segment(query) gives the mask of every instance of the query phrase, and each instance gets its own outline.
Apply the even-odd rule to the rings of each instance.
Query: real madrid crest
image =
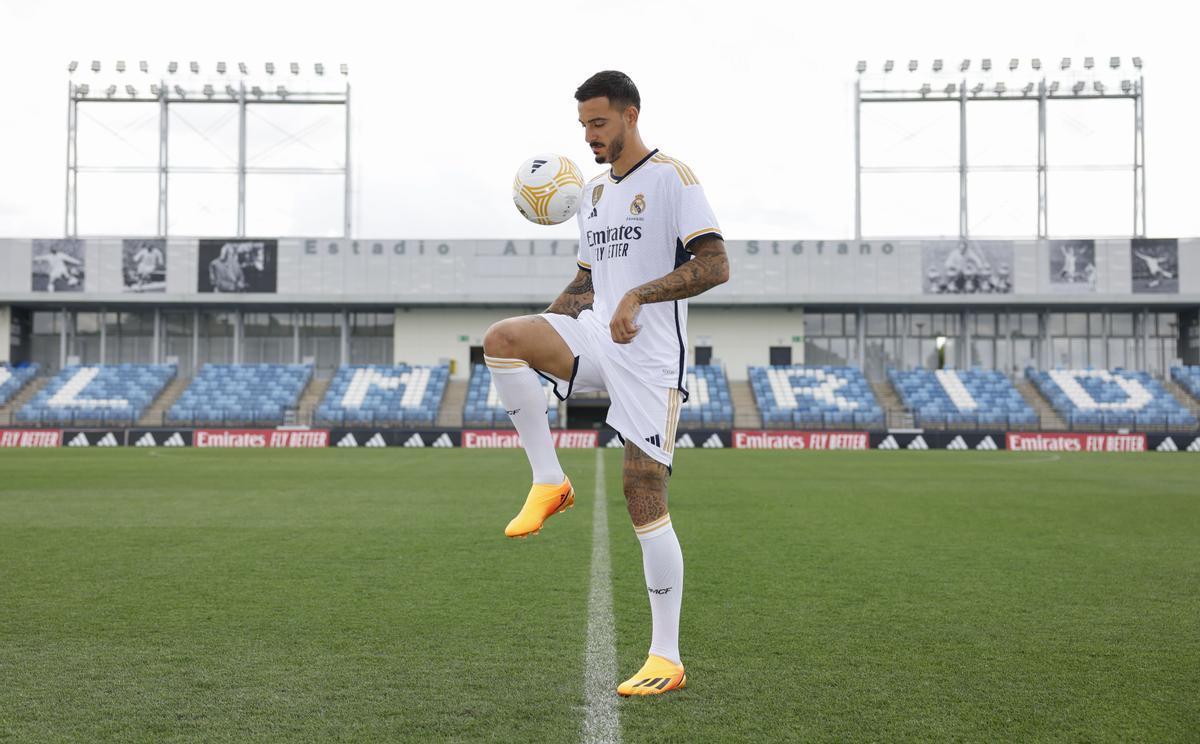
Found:
[[[597,184],[593,190],[592,195],[592,206],[595,208],[602,195],[604,184]]]
[[[646,206],[645,198],[643,194],[637,194],[634,198],[630,206],[630,213],[633,215],[639,215],[645,210]]]

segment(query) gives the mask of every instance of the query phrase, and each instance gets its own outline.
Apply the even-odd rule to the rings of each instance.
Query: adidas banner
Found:
[[[1174,434],[1157,434],[1146,434],[1146,450],[1154,452],[1180,452],[1200,454],[1200,435],[1194,433]]]
[[[329,432],[328,446],[340,448],[374,448],[397,447],[420,448],[453,448],[461,446],[462,436],[460,432],[452,430],[400,430],[378,429],[335,429]]]
[[[678,451],[682,449],[725,449],[733,446],[733,431],[723,430],[690,429],[682,432],[677,432],[674,450]],[[610,428],[606,428],[599,433],[598,446],[609,448],[623,448],[624,444],[616,432]]]
[[[36,448],[59,447],[62,442],[63,431],[55,429],[0,429],[0,448]]]
[[[65,447],[111,447],[124,446],[126,442],[126,432],[122,430],[66,430],[62,432],[61,444]]]
[[[1005,432],[993,431],[978,431],[964,432],[944,431],[892,430],[885,432],[875,432],[870,434],[871,448],[882,450],[905,450],[910,451],[933,450],[969,451],[993,451],[1005,448]]]
[[[127,445],[134,447],[192,447],[193,435],[191,430],[151,429],[135,429],[127,431]]]

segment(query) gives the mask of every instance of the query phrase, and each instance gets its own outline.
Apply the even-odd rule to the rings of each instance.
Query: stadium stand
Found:
[[[492,382],[490,372],[485,365],[475,364],[472,369],[463,415],[463,426],[468,427],[512,427],[511,422]],[[558,399],[554,394],[552,384],[544,379],[543,384],[549,408],[549,421],[552,428],[557,426],[559,418]]]
[[[311,377],[313,369],[311,365],[293,364],[206,364],[167,413],[167,422],[175,424],[274,424],[284,422],[288,410],[295,408],[302,392]]]
[[[816,427],[878,427],[885,423],[884,413],[862,372],[855,367],[839,366],[810,367],[792,365],[788,366],[749,367],[750,381],[765,428]]]
[[[17,413],[17,422],[34,424],[81,425],[132,425],[176,374],[176,365],[148,364],[70,366],[63,369]]]
[[[1189,394],[1200,402],[1200,366],[1185,366],[1183,367],[1172,367],[1170,372],[1173,380]],[[0,403],[4,400],[0,395]]]
[[[315,414],[315,423],[323,425],[371,426],[432,425],[436,419],[449,379],[449,366],[367,365],[353,365],[339,368]]]
[[[1029,367],[1025,374],[1072,427],[1117,427],[1128,428],[1197,426],[1197,418],[1147,372],[1124,370],[1060,369],[1049,371],[1037,371]]]
[[[29,381],[35,377],[39,368],[37,364],[13,367],[5,363],[0,365],[0,406],[8,403]]]
[[[685,385],[689,393],[688,401],[681,407],[679,425],[683,428],[713,427],[718,428],[733,428],[734,410],[731,399],[730,388],[723,368],[716,365],[697,365],[688,368]]]
[[[919,369],[904,371],[889,369],[888,377],[904,404],[913,412],[915,424],[919,426],[993,426],[1003,428],[1037,426],[1039,417],[1004,374],[996,370]]]

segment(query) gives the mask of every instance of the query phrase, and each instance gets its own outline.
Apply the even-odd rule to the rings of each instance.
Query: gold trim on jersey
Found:
[[[651,161],[660,164],[669,165],[674,168],[684,186],[696,185],[700,184],[694,173],[687,165],[676,159],[660,153],[651,158]]]
[[[715,227],[707,227],[693,232],[683,239],[683,243],[685,247],[695,238],[708,233],[712,233],[720,235],[720,230]]]
[[[577,264],[579,268],[590,272],[592,269],[591,265],[587,263],[577,259]]]

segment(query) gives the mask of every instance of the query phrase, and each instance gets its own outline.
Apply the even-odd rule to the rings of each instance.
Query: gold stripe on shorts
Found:
[[[667,413],[663,446],[664,451],[669,454],[673,454],[673,450],[675,445],[677,426],[679,418],[681,405],[681,401],[680,390],[673,388],[668,391],[667,406]]]

